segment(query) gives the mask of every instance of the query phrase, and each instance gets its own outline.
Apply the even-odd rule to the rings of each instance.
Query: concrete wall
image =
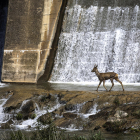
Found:
[[[23,82],[36,83],[38,79],[38,78],[42,76],[44,72],[47,59],[49,55],[52,44],[55,34],[60,11],[62,3],[63,0],[38,0],[40,1],[34,0],[11,0],[10,2],[9,0],[8,13],[6,36],[4,50],[3,64],[2,73],[2,82]]]

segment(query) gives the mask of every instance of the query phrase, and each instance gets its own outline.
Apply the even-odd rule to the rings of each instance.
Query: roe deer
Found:
[[[100,85],[102,82],[103,80],[103,85],[106,90],[107,91],[108,91],[106,87],[105,86],[105,80],[111,79],[110,80],[112,84],[112,86],[109,91],[111,91],[111,90],[114,85],[113,79],[114,79],[119,82],[122,86],[123,92],[124,90],[122,82],[118,79],[118,74],[113,72],[101,73],[99,73],[98,68],[97,70],[98,65],[94,65],[94,67],[92,71],[90,72],[95,72],[95,73],[100,81],[100,82],[97,88],[97,93],[98,91],[98,89]]]

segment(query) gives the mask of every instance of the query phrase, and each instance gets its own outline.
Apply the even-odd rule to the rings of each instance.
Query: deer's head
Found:
[[[95,72],[97,69],[98,65],[95,64],[93,70],[90,72]]]

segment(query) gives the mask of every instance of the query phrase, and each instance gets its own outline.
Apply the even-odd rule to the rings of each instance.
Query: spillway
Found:
[[[57,53],[55,58],[55,62],[52,74],[50,81],[55,82],[88,82],[99,81],[95,74],[90,72],[97,63],[99,72],[106,72],[113,71],[119,74],[119,79],[123,82],[131,83],[135,83],[140,82],[140,8],[139,3],[132,2],[128,1],[125,3],[119,1],[121,0],[115,0],[111,1],[112,3],[107,4],[100,0],[91,0],[87,3],[83,0],[74,0],[68,3],[66,9],[63,23],[62,30],[59,40],[58,48]]]

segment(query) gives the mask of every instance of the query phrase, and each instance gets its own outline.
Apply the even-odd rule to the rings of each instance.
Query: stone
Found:
[[[120,118],[114,117],[109,117],[107,120],[107,122],[120,122],[122,120]]]
[[[63,117],[69,119],[67,118],[72,119],[73,119],[77,118],[77,114],[72,113],[68,112],[64,113],[63,112]]]
[[[53,120],[51,114],[49,113],[47,113],[43,115],[38,118],[37,121],[42,123],[43,125],[50,124],[52,121]]]
[[[24,105],[23,106],[21,109],[21,112],[24,113],[30,113],[34,111],[35,109],[35,105],[34,101],[31,100],[29,101]]]
[[[1,124],[1,129],[10,129],[10,125],[13,124],[13,120],[12,122],[11,118],[8,122],[4,123]]]
[[[128,116],[128,113],[124,112],[126,111],[117,110],[114,116],[118,118],[123,118]]]
[[[101,126],[97,126],[93,129],[96,130],[97,130],[101,128]]]

